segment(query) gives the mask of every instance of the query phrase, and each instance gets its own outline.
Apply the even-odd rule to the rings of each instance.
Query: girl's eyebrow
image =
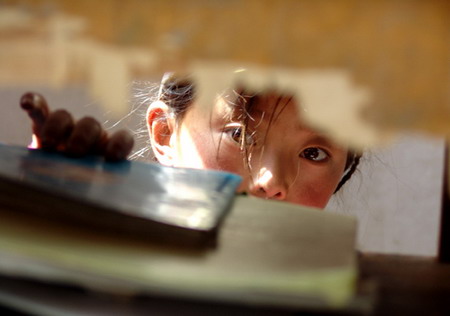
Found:
[[[322,135],[315,131],[309,128],[300,126],[300,130],[303,132],[307,133],[305,143],[311,143],[322,146],[330,148],[336,148],[339,146],[333,142],[327,137],[323,135]]]

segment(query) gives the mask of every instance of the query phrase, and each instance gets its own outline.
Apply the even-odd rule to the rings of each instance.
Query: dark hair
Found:
[[[158,95],[158,99],[166,104],[178,122],[182,120],[186,112],[192,104],[195,97],[195,88],[192,80],[188,77],[184,77],[171,73],[166,73],[162,80]],[[244,162],[248,165],[248,145],[246,142],[246,131],[250,117],[249,112],[259,98],[257,94],[246,94],[244,89],[234,90],[235,101],[231,102],[235,110],[240,110],[239,120],[241,120],[244,127],[243,134],[241,138],[241,148],[244,152],[245,159]],[[362,154],[350,150],[348,153],[346,163],[344,170],[344,175],[338,184],[334,192],[338,192],[341,188],[352,176],[355,172],[359,164]],[[272,121],[276,111],[276,107],[268,120]],[[278,115],[290,101],[286,102],[278,113]],[[275,106],[278,107],[281,97]]]
[[[338,192],[343,185],[350,179],[355,172],[359,164],[360,160],[362,156],[362,153],[358,153],[350,150],[348,153],[346,163],[344,170],[344,176],[342,177],[335,190],[334,193]]]
[[[181,77],[176,75],[172,73],[166,73],[163,77],[159,91],[158,96],[158,100],[163,102],[167,105],[177,121],[183,119],[185,113],[190,106],[193,102],[195,94],[195,90],[194,86],[192,82],[189,78],[185,77]]]

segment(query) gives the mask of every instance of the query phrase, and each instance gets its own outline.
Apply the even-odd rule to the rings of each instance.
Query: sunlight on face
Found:
[[[295,102],[289,98],[275,95],[266,95],[257,99],[248,111],[245,125],[241,117],[246,109],[240,109],[221,99],[209,110],[194,106],[189,109],[182,122],[173,144],[176,149],[175,166],[182,167],[223,170],[239,174],[243,179],[239,190],[261,198],[282,200],[313,207],[324,208],[332,195],[343,174],[348,150],[335,144],[319,133],[302,124]],[[242,146],[242,137],[245,137],[245,147]]]
[[[273,177],[273,175],[269,169],[268,171],[268,169],[264,167],[260,169],[257,179],[260,183],[265,184],[269,183]]]

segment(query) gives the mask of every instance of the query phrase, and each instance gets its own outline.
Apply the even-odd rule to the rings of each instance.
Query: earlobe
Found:
[[[147,123],[152,149],[154,154],[159,163],[169,166],[173,166],[174,152],[173,143],[171,140],[173,136],[175,126],[173,118],[170,116],[169,109],[165,103],[161,101],[156,101],[150,105],[147,111]]]

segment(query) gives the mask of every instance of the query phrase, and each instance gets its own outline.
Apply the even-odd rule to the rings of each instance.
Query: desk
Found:
[[[397,315],[450,315],[450,264],[442,264],[431,258],[392,255],[364,254],[359,257],[361,277],[361,284],[370,285],[369,300],[373,299],[374,303],[373,308],[368,311],[317,312],[308,312],[307,315]],[[113,298],[107,296],[89,295],[79,289],[60,287],[51,287],[43,293],[42,289],[43,285],[36,283],[27,284],[21,281],[6,278],[0,280],[0,298],[5,309],[9,310],[13,304],[12,300],[5,303],[5,296],[20,298],[27,302],[39,301],[42,307],[53,307],[67,312],[67,309],[84,314],[90,312],[96,315],[198,315],[288,315],[297,314],[291,311],[260,309],[239,306],[223,305],[208,303],[196,303],[171,299],[148,297],[135,299]]]
[[[450,264],[439,263],[433,258],[387,255],[367,254],[360,256],[360,268],[362,280],[372,280],[375,282],[377,301],[374,308],[374,315],[450,315]]]

